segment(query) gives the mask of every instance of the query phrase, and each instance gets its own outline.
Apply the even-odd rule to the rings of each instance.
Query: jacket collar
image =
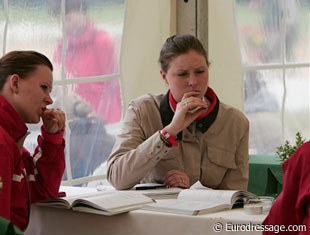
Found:
[[[20,139],[20,138],[26,134],[28,129],[24,122],[20,116],[12,106],[8,102],[4,97],[0,95],[0,126],[5,130],[6,130],[9,135],[13,138],[15,142]]]
[[[219,100],[214,91],[209,87],[207,91],[205,96],[209,99],[211,103],[209,108],[207,112],[199,117],[196,121],[196,128],[202,132],[202,133],[206,132],[215,120],[217,116],[219,108]],[[167,126],[172,120],[176,106],[176,103],[173,98],[170,94],[170,89],[164,96],[160,104],[160,111],[161,119],[163,126]],[[182,133],[180,132],[176,138],[181,139]]]

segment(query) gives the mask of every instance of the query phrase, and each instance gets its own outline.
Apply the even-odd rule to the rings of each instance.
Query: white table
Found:
[[[206,235],[213,234],[240,234],[245,235],[247,234],[254,235],[263,233],[256,231],[252,231],[255,224],[261,224],[267,214],[255,215],[249,215],[245,214],[242,208],[202,215],[194,216],[181,215],[165,213],[154,212],[142,210],[137,210],[122,214],[111,216],[105,216],[79,212],[70,210],[45,207],[41,207],[36,205],[32,205],[30,221],[29,225],[24,235],[35,235],[39,234],[48,235],[60,235],[64,234],[69,235],[73,234],[76,235],[102,235],[107,234],[112,235],[116,234],[137,235],[170,235],[175,234],[180,235],[184,234],[197,235],[202,234]],[[222,232],[214,232],[214,226],[223,226]]]

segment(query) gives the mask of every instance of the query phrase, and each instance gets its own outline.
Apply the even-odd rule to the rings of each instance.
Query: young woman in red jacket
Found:
[[[293,155],[283,163],[283,187],[282,191],[275,201],[267,217],[263,223],[265,227],[263,234],[266,235],[282,234],[289,235],[310,235],[310,163],[309,165],[310,157],[310,142],[307,142],[300,146]]]
[[[57,197],[59,188],[65,167],[64,152],[65,146],[63,136],[65,125],[65,116],[64,112],[58,109],[50,109],[46,107],[53,103],[50,94],[52,89],[53,81],[52,73],[53,67],[50,61],[46,56],[34,51],[12,51],[3,56],[0,60],[0,176],[0,216],[9,220],[21,230],[25,230],[29,221],[30,204],[39,200],[48,198]],[[24,141],[28,133],[26,123],[39,123],[41,118],[43,122],[41,129],[41,134],[38,138],[38,145],[32,157],[23,146]]]

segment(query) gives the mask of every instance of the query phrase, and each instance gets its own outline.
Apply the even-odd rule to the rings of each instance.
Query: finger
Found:
[[[194,113],[199,110],[201,109],[205,109],[206,112],[208,108],[208,105],[203,103],[197,103],[191,102],[193,103],[188,103],[185,108],[186,108],[187,112]]]
[[[204,99],[197,97],[187,97],[189,98],[184,98],[178,103],[182,106],[188,107],[188,108],[192,109],[196,107],[196,106],[199,107],[205,107],[205,109],[208,105],[205,101]]]
[[[178,185],[183,183],[184,182],[184,178],[188,177],[182,172],[176,170],[172,170],[170,171],[166,174],[164,178],[164,182],[168,185],[176,185],[176,184]]]
[[[166,185],[170,187],[185,187],[185,186],[182,182],[181,180],[176,180],[169,182],[165,182]]]
[[[199,97],[200,93],[199,91],[192,91],[184,93],[183,98],[182,96],[182,100],[190,97]]]
[[[166,185],[168,185],[170,187],[176,187],[183,188],[187,188],[187,186],[186,181],[184,177],[176,177],[169,179],[166,183],[165,181]]]
[[[200,116],[207,112],[208,109],[202,109],[202,108],[197,110],[194,112],[190,111],[189,110],[187,114],[190,118],[190,120],[195,120]]]
[[[187,185],[184,178],[182,177],[181,176],[180,181],[181,181],[179,187],[183,188],[187,188]]]
[[[65,115],[63,111],[55,109],[55,110],[53,109],[49,109],[51,110],[45,110],[45,112],[43,114],[43,118],[46,119],[56,119],[62,122],[65,122]]]
[[[47,129],[49,130],[45,130],[50,133],[55,133],[59,132],[59,128],[57,124],[56,123],[52,125]]]
[[[167,177],[171,176],[172,175],[178,173],[182,173],[180,171],[176,170],[174,170],[174,169],[169,171],[164,175]]]
[[[45,128],[46,131],[50,133],[56,133],[63,130],[65,127],[65,120],[63,117],[63,115],[58,115],[54,113],[53,114],[49,113],[47,113],[43,118],[43,124]]]
[[[168,185],[170,185],[174,183],[175,182],[175,178],[177,178],[173,175],[175,174],[167,176],[164,177],[164,182]]]
[[[165,177],[164,181],[166,184],[171,186],[172,185],[178,184],[177,183],[181,180],[177,180],[181,178],[177,175],[177,174],[173,174],[167,177]]]
[[[193,97],[189,97],[189,98],[184,99],[187,104],[188,102],[189,106],[190,104],[203,105],[208,105],[206,101],[207,100],[202,99],[204,98]]]
[[[52,110],[51,109],[48,109],[44,110],[42,117],[45,118],[50,118],[52,115]]]
[[[57,115],[56,114],[53,120],[56,122],[59,127],[59,129],[63,129],[65,128],[66,118],[65,120],[65,115],[62,113],[61,113]]]
[[[57,114],[57,112],[53,109],[46,109],[43,113],[43,118],[45,118],[49,119],[54,118]]]
[[[59,131],[64,129],[65,127],[65,123],[62,119],[58,119],[54,118],[53,121],[53,125],[57,125]]]
[[[180,176],[184,175],[184,173],[180,171],[176,170],[172,170],[168,171],[165,175],[164,178],[165,181],[169,181],[170,183],[171,179],[173,182],[174,178],[182,177]]]

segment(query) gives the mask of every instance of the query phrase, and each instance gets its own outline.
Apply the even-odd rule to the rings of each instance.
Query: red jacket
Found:
[[[42,135],[38,137],[38,145],[32,158],[27,150],[22,147],[18,147],[17,143],[27,132],[27,128],[24,122],[18,114],[8,102],[0,95],[0,216],[9,220],[21,230],[25,230],[28,224],[30,203],[47,198],[57,197],[59,188],[65,167],[64,148],[65,146],[63,138],[63,133],[53,135],[45,132],[43,128],[41,128]]]
[[[281,193],[275,201],[268,215],[263,224],[269,228],[274,225],[282,225],[283,229],[287,229],[289,231],[273,231],[271,232],[267,231],[263,232],[264,235],[279,234],[310,235],[310,142],[307,142],[300,147],[290,158],[283,163],[284,178],[283,179],[283,189]],[[301,231],[302,229],[296,227],[301,226],[307,226],[307,231]]]
[[[85,30],[81,35],[73,36],[68,35],[68,44],[66,49],[61,41],[56,49],[54,57],[56,63],[60,65],[62,57],[62,53],[66,52],[64,60],[66,73],[67,78],[75,78],[91,76],[109,75],[118,72],[118,61],[116,60],[115,47],[112,37],[105,30],[97,30],[91,22],[89,21]],[[89,103],[92,107],[96,114],[104,119],[105,123],[114,123],[120,121],[122,112],[120,86],[119,80],[108,80],[100,82],[82,83],[73,86],[74,91]]]

